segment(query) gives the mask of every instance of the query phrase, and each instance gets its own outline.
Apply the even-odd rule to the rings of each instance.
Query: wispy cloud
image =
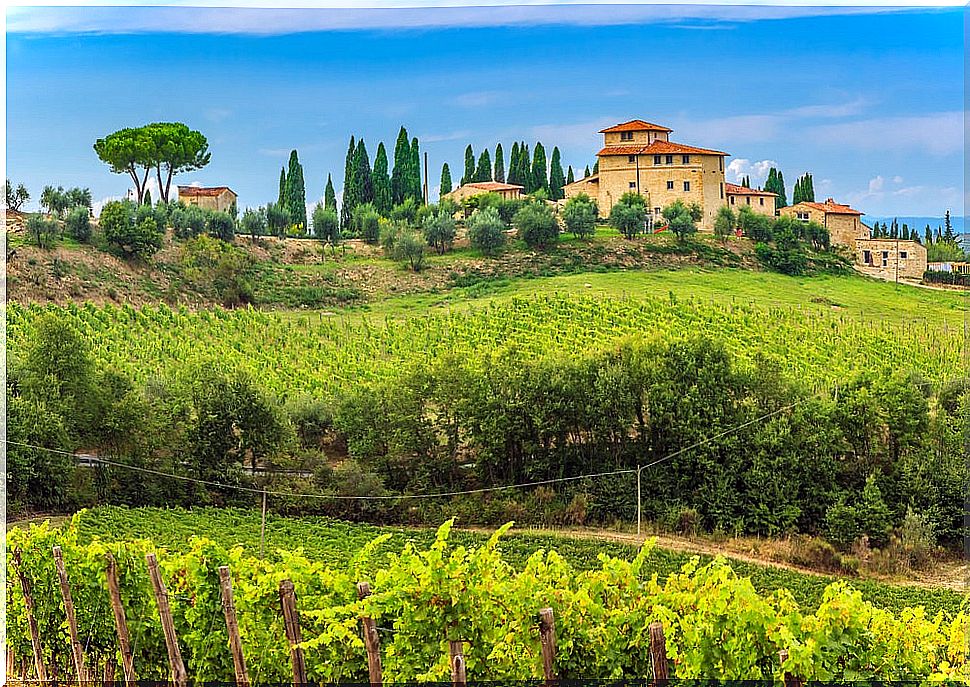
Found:
[[[474,136],[474,132],[466,129],[452,132],[432,133],[424,133],[417,136],[422,143],[444,142],[458,140],[467,140]]]
[[[421,4],[400,0],[360,2],[323,2],[291,1],[286,9],[261,7],[244,0],[226,0],[218,2],[191,2],[204,7],[188,7],[189,2],[176,2],[167,7],[139,7],[106,6],[10,7],[7,16],[7,32],[12,33],[134,33],[157,32],[276,35],[328,30],[399,29],[533,25],[571,25],[600,26],[653,23],[673,24],[685,28],[716,28],[719,22],[733,23],[806,17],[908,11],[903,5],[912,0],[880,0],[880,7],[875,1],[831,6],[742,4],[742,0],[732,0],[738,4],[709,5],[697,0],[695,4],[634,4],[632,0],[622,1],[589,0],[552,3],[548,0],[513,4],[512,0],[434,0]],[[960,5],[956,0],[944,0],[945,4]],[[698,20],[707,22],[693,25],[683,23]],[[896,3],[898,7],[886,7],[887,2]]]
[[[911,116],[872,118],[846,122],[816,125],[804,131],[805,136],[819,145],[829,145],[845,149],[873,150],[920,151],[938,156],[950,155],[962,152],[964,144],[964,112],[954,111]]]
[[[504,94],[498,91],[477,91],[460,94],[454,97],[451,101],[456,105],[463,108],[476,108],[485,107],[500,102],[503,98]]]

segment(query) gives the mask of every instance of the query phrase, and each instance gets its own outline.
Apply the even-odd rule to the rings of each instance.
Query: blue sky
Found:
[[[177,183],[227,184],[239,193],[242,207],[275,200],[280,169],[292,148],[299,150],[311,203],[322,197],[328,172],[340,192],[348,137],[363,136],[372,157],[382,139],[390,152],[402,123],[429,154],[433,198],[443,161],[460,178],[465,145],[471,143],[476,153],[501,141],[507,153],[515,139],[560,146],[564,165],[592,166],[604,126],[638,117],[674,128],[671,140],[730,151],[728,181],[747,172],[759,184],[772,163],[783,169],[789,192],[799,173],[813,172],[817,198],[832,196],[875,216],[964,214],[964,80],[963,9],[575,5],[567,6],[280,10],[209,8],[20,8],[7,11],[7,177],[26,184],[36,199],[43,184],[89,186],[97,200],[124,195],[128,176],[112,175],[93,153],[92,141],[118,128],[161,120],[183,121],[207,134],[213,159],[208,168],[177,177]]]

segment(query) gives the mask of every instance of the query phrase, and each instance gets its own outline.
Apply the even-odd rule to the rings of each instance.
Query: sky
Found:
[[[783,170],[789,195],[798,175],[811,171],[818,200],[831,196],[872,216],[964,215],[964,8],[742,6],[591,4],[512,6],[502,0],[481,0],[475,8],[457,0],[449,7],[407,7],[399,0],[381,8],[277,9],[210,7],[9,7],[6,40],[7,101],[6,176],[32,191],[31,210],[44,184],[90,187],[97,204],[126,193],[129,177],[113,174],[94,154],[92,142],[116,129],[157,121],[182,121],[208,136],[212,158],[207,168],[177,176],[176,184],[228,185],[239,194],[240,208],[276,200],[280,170],[293,148],[299,150],[310,205],[323,197],[328,172],[340,193],[349,136],[363,137],[372,159],[381,140],[391,154],[402,123],[429,154],[431,196],[436,199],[442,162],[460,179],[466,144],[478,152],[501,141],[507,157],[514,140],[560,147],[563,162],[580,172],[595,161],[603,127],[636,118],[672,127],[671,141],[728,151],[727,181],[747,175],[759,186],[772,165]]]

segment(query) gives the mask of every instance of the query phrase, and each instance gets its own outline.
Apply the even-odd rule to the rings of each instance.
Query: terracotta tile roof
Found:
[[[864,213],[854,209],[847,205],[836,203],[830,198],[823,203],[804,201],[793,207],[800,205],[806,206],[828,214],[846,214],[863,216]]]
[[[472,182],[465,184],[465,187],[470,187],[490,191],[496,191],[521,189],[525,188],[520,185],[510,184],[499,182],[490,181],[488,182]]]
[[[234,193],[228,186],[209,187],[187,186],[178,186],[178,196],[211,197],[219,196],[226,191]]]
[[[598,183],[600,174],[596,173],[584,178],[577,179],[571,184],[566,184],[569,185],[578,184],[583,182],[590,183]]]
[[[618,124],[602,130],[598,133],[607,133],[631,131],[652,131],[671,132],[672,129],[640,120],[636,119],[624,123]]]
[[[614,146],[606,146],[597,153],[598,156],[629,155],[684,154],[712,155],[723,156],[730,155],[725,152],[702,148],[666,141],[656,140],[648,145]]]
[[[753,189],[730,183],[725,183],[725,193],[729,195],[754,196],[766,196],[777,197],[777,194],[770,192],[754,189]]]

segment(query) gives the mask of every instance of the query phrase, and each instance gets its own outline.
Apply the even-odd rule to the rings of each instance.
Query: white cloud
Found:
[[[886,117],[812,126],[803,131],[806,138],[820,145],[867,150],[908,149],[940,156],[955,154],[963,151],[964,139],[964,112],[954,111],[912,116]]]
[[[904,180],[901,176],[897,175],[895,176],[894,176],[892,180],[894,184],[902,184]]]
[[[451,100],[454,104],[460,107],[469,109],[483,107],[494,104],[502,100],[504,94],[499,91],[479,91],[475,92],[469,92],[457,95]]]
[[[784,114],[792,117],[801,118],[817,117],[820,118],[839,118],[861,114],[865,109],[867,102],[864,98],[857,98],[849,102],[832,104],[821,104],[804,106],[798,107],[785,111]]]
[[[550,123],[532,127],[531,136],[542,141],[554,141],[561,149],[574,147],[581,148],[601,145],[602,137],[595,132],[628,119],[618,116],[606,116],[595,119],[577,123],[557,124]],[[548,156],[551,151],[547,151]]]
[[[772,160],[751,161],[743,158],[738,158],[731,161],[727,167],[727,172],[733,175],[733,182],[740,182],[744,176],[748,176],[752,177],[752,185],[761,186],[769,171],[773,167],[778,167],[778,163]]]
[[[869,181],[868,188],[870,194],[882,192],[884,185],[884,178],[880,175],[879,175]]]

